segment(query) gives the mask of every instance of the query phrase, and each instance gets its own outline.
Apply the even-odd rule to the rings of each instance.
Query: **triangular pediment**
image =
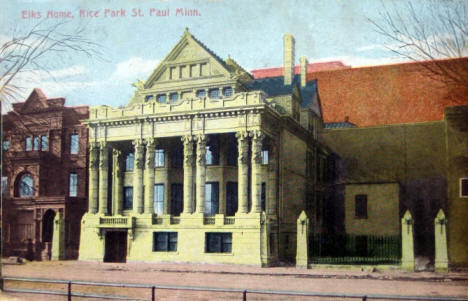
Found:
[[[21,107],[20,111],[22,112],[20,113],[30,113],[40,111],[45,109],[49,107],[49,105],[47,101],[47,97],[45,95],[40,89],[36,88],[35,88],[27,99]]]
[[[186,30],[179,41],[148,78],[144,84],[145,89],[151,88],[159,83],[163,83],[194,79],[207,78],[215,76],[223,76],[230,77],[231,73],[226,63],[203,44],[194,37]]]

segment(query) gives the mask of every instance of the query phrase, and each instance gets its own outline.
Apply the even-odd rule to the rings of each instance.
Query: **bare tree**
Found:
[[[18,78],[39,72],[44,72],[53,77],[50,71],[55,64],[61,60],[66,60],[71,54],[75,55],[80,54],[89,57],[101,57],[100,49],[100,45],[87,37],[85,32],[85,28],[80,26],[70,31],[68,30],[69,22],[59,22],[51,25],[42,20],[32,27],[29,31],[19,30],[13,30],[10,39],[2,44],[0,48],[0,99],[2,106],[17,101],[22,97],[22,91],[24,88]]]
[[[458,98],[468,99],[468,59],[452,60],[445,60],[451,58],[460,58],[468,56],[468,3],[463,0],[432,0],[430,1],[419,1],[417,8],[410,2],[382,2],[382,8],[379,19],[369,19],[377,32],[387,39],[385,47],[400,56],[413,61],[430,61],[420,65],[426,70],[427,75],[447,85]]]

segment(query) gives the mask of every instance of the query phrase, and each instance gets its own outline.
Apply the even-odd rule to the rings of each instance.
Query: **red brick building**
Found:
[[[52,239],[54,217],[59,211],[65,219],[66,258],[77,258],[81,218],[87,207],[87,151],[88,129],[79,122],[89,116],[88,106],[66,108],[64,98],[47,98],[41,90],[36,87],[24,103],[13,103],[13,110],[3,116],[3,168],[2,172],[3,214],[2,218],[3,238],[3,256],[16,255],[38,260],[50,257],[50,246]]]
[[[323,119],[325,123],[348,121],[358,126],[369,126],[443,120],[444,107],[456,105],[467,104],[466,91],[457,91],[439,79],[435,79],[427,70],[426,66],[436,64],[445,65],[454,64],[462,66],[461,70],[468,70],[468,58],[446,60],[415,62],[354,68],[335,62],[309,64],[307,70],[307,80],[317,79]],[[283,68],[269,68],[265,69],[251,70],[255,78],[282,76]],[[299,66],[295,67],[295,74],[300,73]]]

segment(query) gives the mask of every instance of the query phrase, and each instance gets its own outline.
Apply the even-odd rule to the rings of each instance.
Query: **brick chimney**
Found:
[[[294,37],[290,34],[285,34],[284,37],[284,62],[283,66],[284,70],[284,85],[289,85],[291,84],[294,77],[294,72],[295,50],[295,41]]]
[[[305,56],[301,56],[300,61],[300,67],[301,65],[300,73],[301,87],[305,87],[307,82],[307,68],[308,62]]]

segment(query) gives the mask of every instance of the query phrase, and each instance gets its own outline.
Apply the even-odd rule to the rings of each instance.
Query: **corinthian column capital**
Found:
[[[184,165],[189,165],[189,166],[193,165],[193,143],[194,139],[192,135],[185,135],[187,136],[182,136],[181,140],[182,140],[184,147]]]
[[[206,137],[204,134],[200,134],[196,136],[197,144],[196,148],[197,158],[197,163],[201,165],[205,165],[206,161]]]

